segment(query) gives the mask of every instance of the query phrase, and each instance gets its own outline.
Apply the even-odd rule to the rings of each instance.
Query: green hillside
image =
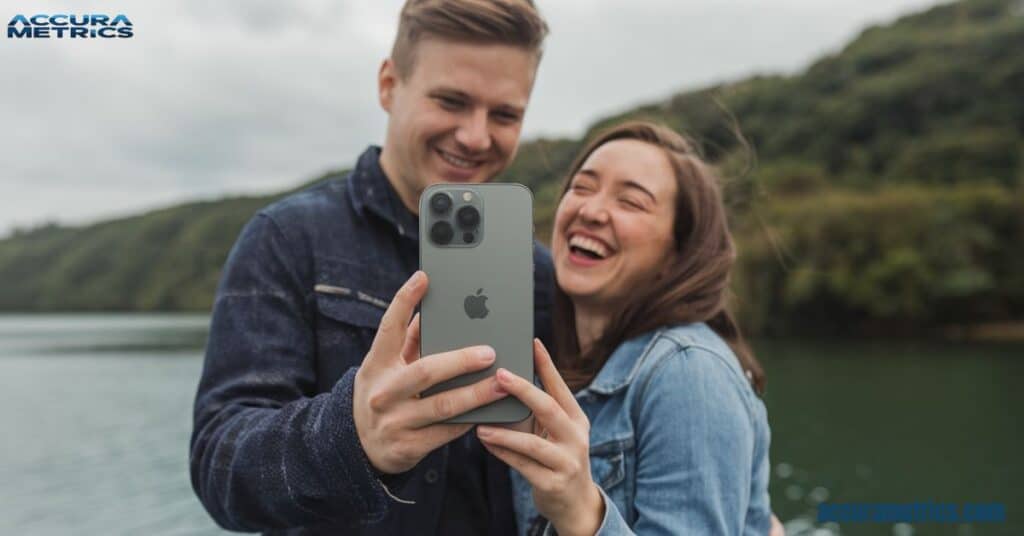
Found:
[[[52,225],[14,235],[0,242],[0,311],[156,311],[209,310],[221,267],[241,228],[258,209],[277,199],[319,181],[339,176],[343,172],[332,172],[292,190],[269,196],[234,197],[218,200],[184,204],[131,217],[103,222],[79,228],[66,228]]]
[[[763,333],[925,332],[967,325],[1024,321],[1024,63],[1024,7],[1017,0],[976,0],[940,6],[865,31],[843,49],[793,76],[761,76],[678,94],[596,122],[587,134],[626,117],[654,118],[689,134],[727,176],[726,190],[742,258],[734,287],[741,318],[750,329]],[[256,209],[285,194],[189,204],[80,228],[46,227],[0,241],[0,311],[94,310],[208,310],[221,265],[237,233]],[[546,240],[562,175],[584,140],[563,139],[527,141],[503,179],[526,183],[536,191],[538,233]]]

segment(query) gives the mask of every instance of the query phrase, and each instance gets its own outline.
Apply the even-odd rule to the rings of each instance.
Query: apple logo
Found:
[[[481,295],[483,288],[477,290],[476,295],[470,295],[465,298],[464,305],[465,311],[469,318],[473,319],[480,318],[485,318],[489,312],[485,303],[488,298],[486,295]]]

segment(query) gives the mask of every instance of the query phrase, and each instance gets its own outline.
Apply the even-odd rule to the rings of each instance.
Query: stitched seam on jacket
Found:
[[[739,376],[727,361],[727,357],[714,349],[698,343],[689,342],[685,345],[677,344],[685,359],[693,359],[689,349],[698,349],[703,350],[716,358],[719,366],[726,367],[733,386],[739,390],[739,397],[742,401],[749,421],[752,427],[756,428],[755,415],[749,399],[747,390],[751,389],[749,382],[745,377]],[[652,366],[652,370],[648,375],[641,397],[646,396],[646,388],[651,378],[655,376],[656,370],[668,357],[676,355],[676,352],[666,352],[659,361]],[[665,337],[674,342],[679,343],[678,339],[671,337]]]

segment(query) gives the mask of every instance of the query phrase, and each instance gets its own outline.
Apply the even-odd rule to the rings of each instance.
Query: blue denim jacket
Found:
[[[362,449],[353,423],[352,400],[354,374],[368,351],[381,318],[395,292],[418,267],[418,221],[398,199],[379,166],[379,148],[369,148],[346,179],[326,181],[261,209],[243,229],[226,261],[215,297],[203,370],[195,402],[190,458],[192,485],[202,503],[217,523],[227,529],[275,534],[421,534],[461,532],[451,519],[441,519],[446,497],[456,488],[465,496],[487,497],[489,509],[481,513],[493,533],[515,533],[507,466],[487,453],[472,432],[432,453],[406,474],[379,480]],[[535,332],[543,341],[549,339],[552,274],[550,255],[539,246],[535,247]]]
[[[618,347],[590,385],[575,394],[590,423],[590,461],[593,480],[600,486],[605,503],[605,515],[598,535],[640,534],[765,536],[769,533],[771,516],[768,492],[770,434],[765,410],[727,344],[704,323],[664,328],[629,340]],[[554,532],[539,522],[529,483],[518,472],[510,469],[514,491],[519,534]]]

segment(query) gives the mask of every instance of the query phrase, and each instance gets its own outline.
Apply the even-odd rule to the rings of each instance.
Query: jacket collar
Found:
[[[577,398],[588,393],[595,393],[605,395],[610,395],[628,386],[636,376],[644,357],[648,354],[651,346],[656,338],[658,331],[652,331],[640,335],[626,341],[618,346],[589,385],[575,394]]]
[[[399,235],[418,240],[418,217],[408,210],[402,202],[379,163],[381,148],[377,146],[370,146],[360,156],[348,179],[349,183],[348,193],[354,210],[362,216],[368,211],[378,216],[395,228]]]

